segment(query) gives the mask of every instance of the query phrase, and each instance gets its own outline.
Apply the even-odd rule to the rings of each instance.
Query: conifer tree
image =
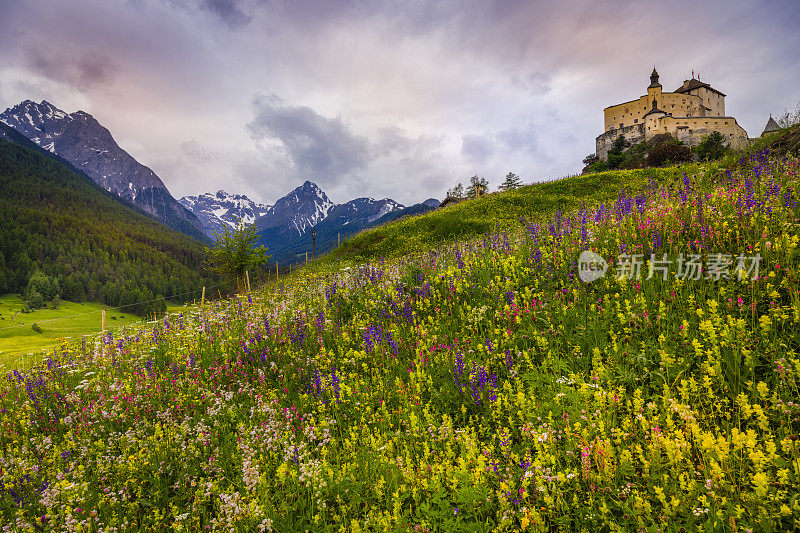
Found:
[[[452,188],[447,191],[447,198],[463,198],[465,193],[464,194],[464,189],[463,185],[460,181],[456,186]]]
[[[506,191],[520,188],[522,186],[522,182],[518,176],[512,172],[509,172],[506,176],[504,181],[499,187],[500,190]]]
[[[466,191],[466,198],[476,198],[486,193],[488,189],[488,181],[483,178],[479,178],[476,174],[470,178],[470,184]]]

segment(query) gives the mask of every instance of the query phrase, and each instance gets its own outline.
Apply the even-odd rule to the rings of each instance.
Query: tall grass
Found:
[[[766,160],[761,153],[730,173],[696,168],[672,181],[644,172],[570,179],[454,208],[464,219],[445,230],[398,225],[380,235],[402,247],[442,237],[451,241],[406,257],[388,256],[365,265],[344,267],[333,261],[248,296],[210,303],[121,337],[99,339],[85,351],[69,344],[33,371],[9,373],[0,389],[0,438],[3,484],[0,517],[16,529],[232,531],[378,530],[433,531],[602,530],[789,530],[797,527],[800,411],[798,400],[798,169],[797,159]],[[651,254],[673,258],[699,255],[707,267],[717,254],[762,256],[759,273],[715,279],[707,269],[694,279],[655,276],[647,279]],[[611,262],[606,276],[590,284],[581,283],[577,260],[588,249]],[[469,224],[488,208],[503,221],[497,232],[474,238]],[[622,255],[642,254],[644,276],[622,277]],[[529,202],[534,190],[545,206]]]

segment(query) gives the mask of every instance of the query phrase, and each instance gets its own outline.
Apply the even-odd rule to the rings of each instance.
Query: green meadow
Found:
[[[81,303],[61,301],[57,309],[41,309],[26,313],[21,311],[26,305],[19,295],[0,295],[0,369],[27,367],[30,363],[40,360],[42,352],[60,346],[63,341],[80,342],[81,336],[91,336],[101,331],[101,310],[108,307],[101,304],[85,302]],[[106,312],[106,329],[113,331],[125,326],[141,323],[142,318],[136,315],[113,309]],[[180,312],[188,306],[168,305],[168,312]],[[34,324],[38,327],[39,331],[34,330]]]

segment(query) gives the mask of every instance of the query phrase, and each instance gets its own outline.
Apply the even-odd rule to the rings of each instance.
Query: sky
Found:
[[[27,99],[48,101],[67,112],[86,110],[111,131],[119,145],[154,170],[176,197],[225,189],[270,204],[308,179],[318,184],[335,203],[362,196],[389,197],[408,205],[430,197],[443,198],[447,189],[478,174],[496,187],[510,171],[527,183],[578,173],[603,128],[603,108],[644,95],[653,65],[658,69],[665,91],[674,90],[694,72],[726,95],[726,109],[752,137],[760,134],[770,113],[777,116],[800,100],[800,1],[743,1],[477,0],[445,1],[342,0],[334,2],[299,0],[0,0],[0,110]]]

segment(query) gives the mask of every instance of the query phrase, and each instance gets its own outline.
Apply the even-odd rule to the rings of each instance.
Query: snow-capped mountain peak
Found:
[[[180,203],[195,214],[201,222],[207,235],[213,238],[214,232],[221,234],[227,227],[234,228],[240,220],[248,225],[253,223],[270,210],[270,206],[256,202],[243,195],[227,193],[223,190],[219,190],[215,193],[207,193],[195,196],[185,196],[179,199]]]
[[[169,226],[201,240],[206,240],[200,222],[173,198],[162,181],[151,169],[140,163],[117,144],[110,132],[91,115],[83,111],[77,111],[69,114],[45,100],[39,103],[27,100],[0,113],[0,122],[12,128],[44,149],[56,154],[84,173],[98,185],[141,208]]]
[[[299,235],[303,235],[309,229],[325,218],[335,205],[317,185],[311,181],[307,181],[285,196],[279,199],[266,215],[259,220],[258,224],[260,228],[277,226],[287,224]]]
[[[243,195],[229,193],[224,190],[181,198],[180,202],[201,220],[208,235],[212,237],[215,230],[219,235],[227,228],[233,228],[239,217],[247,223],[251,223],[255,214],[255,226],[259,236],[259,244],[266,246],[273,260],[282,265],[296,261],[307,253],[321,253],[330,249],[342,239],[368,228],[408,215],[424,213],[438,206],[439,202],[434,199],[407,207],[389,198],[379,199],[368,197],[360,197],[341,204],[333,203],[321,188],[311,181],[306,181],[279,199],[271,206],[257,204]],[[312,238],[311,229],[317,230]]]

